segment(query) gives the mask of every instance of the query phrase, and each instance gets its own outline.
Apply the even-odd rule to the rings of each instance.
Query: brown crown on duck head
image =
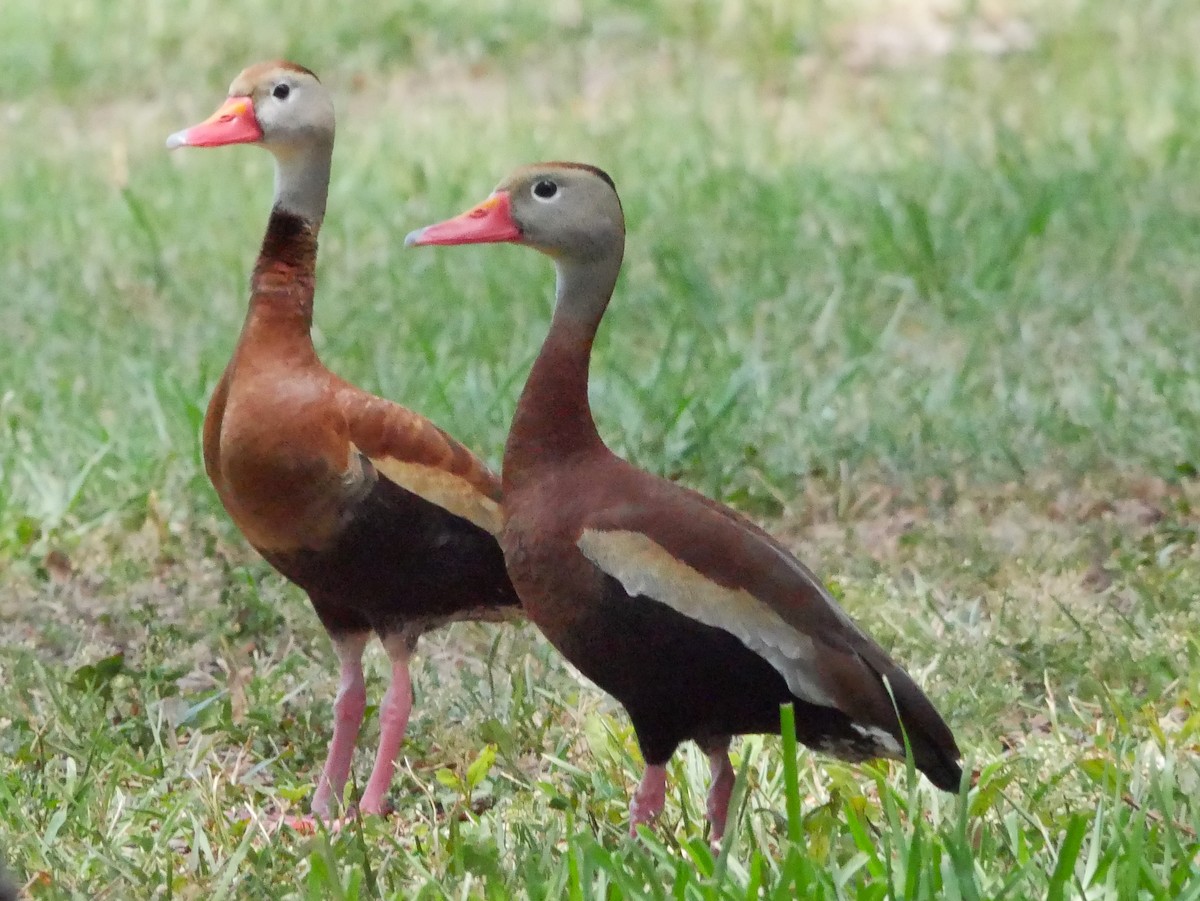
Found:
[[[937,787],[955,792],[962,777],[958,748],[950,730],[920,688],[840,607],[821,582],[778,541],[736,512],[677,484],[638,469],[610,452],[599,436],[590,412],[587,381],[591,346],[619,274],[624,244],[624,216],[611,180],[599,170],[576,164],[552,163],[525,167],[503,181],[485,203],[454,219],[411,233],[408,244],[451,244],[511,241],[534,247],[555,260],[557,300],[551,326],[522,392],[506,445],[502,474],[506,520],[501,540],[509,573],[529,618],[578,669],[620,701],[631,718],[647,767],[631,803],[631,825],[651,820],[663,807],[667,762],[681,741],[693,740],[709,755],[713,778],[707,809],[715,842],[724,830],[734,775],[727,752],[732,735],[779,731],[781,703],[794,705],[796,736],[806,744],[844,759],[905,758],[907,744],[915,764]]]

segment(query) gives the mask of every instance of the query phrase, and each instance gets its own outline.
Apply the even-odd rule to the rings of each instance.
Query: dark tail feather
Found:
[[[950,729],[931,702],[907,674],[896,666],[888,675],[888,681],[917,767],[937,788],[954,793],[958,792],[962,780],[961,753]],[[899,741],[904,739],[897,728],[894,733]]]
[[[957,793],[960,789],[963,772],[958,760],[949,756],[942,748],[934,746],[926,749],[920,754],[914,746],[914,761],[917,767],[936,788],[952,793]]]

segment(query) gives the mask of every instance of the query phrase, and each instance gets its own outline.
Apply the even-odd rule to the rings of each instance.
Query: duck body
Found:
[[[664,765],[682,741],[691,739],[710,751],[737,734],[779,732],[781,703],[795,704],[797,738],[809,746],[855,762],[880,756],[904,759],[898,709],[907,724],[915,763],[939,787],[956,791],[961,774],[953,735],[912,679],[843,612],[816,576],[767,533],[731,509],[689,489],[641,470],[612,453],[599,437],[585,403],[592,326],[560,307],[520,400],[504,456],[506,523],[501,539],[508,570],[529,617],[568,659],[627,708],[648,765]]]
[[[504,619],[520,605],[505,572],[498,540],[488,529],[384,475],[355,439],[353,420],[337,415],[346,407],[369,407],[379,401],[319,372],[301,376],[292,368],[287,382],[267,371],[264,378],[240,379],[236,359],[225,379],[226,391],[215,394],[207,416],[206,468],[227,512],[259,553],[280,573],[307,592],[323,625],[333,635],[371,630],[383,638],[402,633],[413,646],[422,633],[455,620]],[[423,429],[454,458],[478,464],[459,444],[401,407],[379,411],[407,421],[409,428]],[[479,466],[472,466],[481,498],[496,503],[494,527],[499,528],[499,482]],[[271,409],[270,416],[256,413],[259,404]],[[320,443],[313,439],[324,428]]]
[[[501,528],[500,481],[462,445],[416,413],[356,388],[324,368],[310,338],[312,282],[296,259],[315,258],[316,241],[299,218],[275,210],[254,280],[251,309],[235,352],[208,406],[203,435],[204,466],[227,512],[253,545],[280,573],[306,591],[330,635],[371,630],[384,639],[399,633],[413,646],[421,633],[457,619],[503,619],[520,605],[507,577],[495,533]]]
[[[534,519],[523,517],[517,503],[501,540],[511,576],[525,602],[527,614],[551,643],[588,678],[614,697],[628,712],[646,763],[664,766],[682,741],[693,740],[707,749],[714,740],[737,734],[779,732],[779,705],[793,700],[783,678],[729,632],[703,624],[646,594],[632,590],[594,564],[578,547],[584,530],[581,523],[551,532]]]
[[[504,620],[519,614],[519,600],[507,575],[497,536],[502,526],[499,479],[472,453],[422,416],[349,384],[322,365],[311,339],[318,233],[324,215],[333,137],[332,105],[314,74],[293,64],[282,62],[253,65],[234,80],[228,101],[208,121],[169,138],[168,147],[260,143],[277,156],[276,197],[251,282],[249,310],[234,353],[209,402],[202,435],[204,466],[224,508],[251,545],[280,573],[306,591],[340,658],[340,678],[330,750],[312,801],[313,813],[324,818],[341,800],[367,701],[361,657],[372,635],[380,638],[391,660],[392,680],[380,706],[381,734],[375,764],[359,803],[362,812],[382,813],[413,702],[408,661],[422,633],[455,620]]]
[[[518,614],[519,602],[505,574],[503,558],[494,535],[384,478],[378,478],[368,493],[350,510],[345,527],[329,547],[282,552],[260,551],[275,569],[307,592],[324,627],[333,635],[370,629],[385,641],[392,635],[401,634],[412,649],[422,634],[457,621],[504,621]]]
[[[576,667],[619,701],[630,716],[648,768],[631,802],[632,827],[656,817],[664,802],[665,765],[681,741],[694,740],[709,756],[713,779],[707,806],[714,843],[722,837],[734,778],[727,751],[732,735],[780,731],[780,704],[794,704],[798,740],[851,762],[880,756],[904,760],[906,739],[917,767],[939,788],[955,792],[961,781],[960,753],[951,731],[918,686],[839,606],[815,575],[766,532],[726,506],[633,466],[610,452],[597,432],[587,397],[591,347],[619,275],[624,244],[624,219],[611,178],[583,164],[543,163],[521,169],[503,181],[485,202],[456,218],[411,233],[409,244],[453,244],[507,241],[534,247],[555,260],[558,298],[549,330],[520,398],[506,445],[503,472],[506,523],[501,539],[508,570],[529,618]]]
[[[530,619],[568,660],[621,703],[630,716],[647,764],[664,765],[683,741],[692,740],[708,751],[732,735],[780,732],[780,704],[794,704],[797,739],[809,746],[852,761],[904,754],[890,733],[868,729],[836,707],[801,697],[767,659],[726,628],[710,625],[657,599],[663,582],[673,580],[710,581],[712,594],[785,594],[795,588],[752,579],[756,561],[774,566],[782,549],[766,543],[749,521],[740,522],[747,540],[731,542],[727,516],[698,494],[642,472],[614,456],[540,483],[543,487],[515,493],[508,499],[508,521],[501,540],[509,570]],[[868,638],[855,630],[846,637],[828,629],[826,655],[854,658],[859,652],[874,659],[887,674],[903,710],[905,701],[932,710],[908,677]],[[957,790],[960,768],[917,739],[913,752],[945,789]],[[587,553],[607,562],[621,554],[633,565],[601,567]],[[716,565],[731,575],[723,584],[711,579]],[[577,512],[548,517],[544,511],[572,508]],[[881,674],[869,669],[864,675],[882,684]]]

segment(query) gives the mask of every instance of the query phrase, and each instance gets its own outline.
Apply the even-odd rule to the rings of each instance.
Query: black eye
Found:
[[[275,98],[282,100],[286,99],[289,95],[291,90],[289,85],[285,83],[280,83],[275,86],[272,93]]]
[[[547,200],[552,198],[558,193],[558,186],[555,182],[548,180],[541,180],[534,185],[532,191],[533,195],[540,199]]]

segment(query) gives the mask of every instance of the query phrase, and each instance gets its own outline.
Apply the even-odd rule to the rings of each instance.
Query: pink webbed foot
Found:
[[[350,824],[354,818],[352,814],[339,818],[324,818],[315,816],[311,815],[291,815],[278,817],[278,826],[273,831],[278,831],[280,827],[285,827],[303,835],[314,835],[323,828],[330,832],[335,833],[339,832]]]
[[[256,821],[269,836],[287,829],[306,836],[315,834],[323,828],[331,832],[338,832],[350,822],[351,817],[330,819],[311,815],[299,815],[277,812],[258,814],[244,810],[240,814],[230,815],[233,821]]]
[[[666,779],[666,769],[664,765],[648,765],[641,781],[630,803],[630,834],[636,837],[638,825],[650,823],[660,815],[665,803]]]

